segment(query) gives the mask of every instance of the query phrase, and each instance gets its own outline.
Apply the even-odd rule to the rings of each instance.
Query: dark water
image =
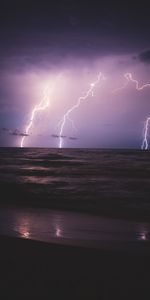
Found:
[[[107,150],[85,149],[66,149],[18,148],[0,148],[0,177],[1,199],[1,203],[5,204],[8,203],[12,205],[16,204],[22,206],[46,207],[97,213],[102,215],[135,219],[149,220],[150,216],[150,153],[147,151],[125,150]]]
[[[124,242],[131,244],[134,249],[140,244],[150,241],[150,155],[148,151],[122,150],[71,149],[52,149],[30,148],[26,149],[14,148],[0,148],[0,180],[1,198],[0,221],[0,234],[15,236],[34,239],[51,242],[100,247],[107,245],[114,242],[121,242],[122,247],[125,248]]]

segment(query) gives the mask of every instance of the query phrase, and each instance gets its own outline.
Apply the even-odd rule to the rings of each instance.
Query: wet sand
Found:
[[[19,237],[21,238],[63,245],[69,245],[73,246],[104,249],[117,250],[126,250],[134,252],[147,251],[147,246],[150,242],[150,223],[139,222],[96,216],[89,214],[65,211],[36,208],[29,208],[1,207],[0,212],[0,235],[6,235],[12,237]]]
[[[149,283],[150,273],[150,251],[135,253],[129,251],[103,250],[85,247],[66,246],[28,240],[17,238],[13,238],[2,236],[0,238],[1,245],[0,268],[1,281],[0,279],[0,289],[1,299],[6,299],[2,295],[16,299],[85,299],[111,299],[114,297],[120,299],[145,299],[146,294],[150,291]],[[147,244],[147,250],[150,250],[149,244]]]

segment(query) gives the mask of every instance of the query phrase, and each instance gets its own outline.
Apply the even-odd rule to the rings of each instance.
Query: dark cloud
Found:
[[[61,138],[59,137],[63,138],[66,138],[66,136],[62,135],[52,134],[51,136],[54,138]]]
[[[76,137],[69,137],[69,139],[74,140],[79,139]]]
[[[9,129],[4,127],[0,129],[0,130],[5,132],[9,132]]]
[[[69,1],[65,0],[47,1],[43,3],[43,1],[15,1],[7,1],[1,1],[0,8],[0,38],[1,42],[0,57],[0,67],[6,66],[20,66],[20,64],[33,65],[42,64],[46,66],[48,61],[54,61],[55,64],[70,55],[84,57],[112,54],[125,53],[132,51],[140,51],[141,47],[149,47],[149,32],[150,22],[148,4],[147,0],[135,4],[127,1],[100,1]]]
[[[150,61],[150,50],[145,50],[147,51],[142,51],[144,52],[140,53],[139,57],[140,61],[145,62],[143,63],[148,63],[149,65]]]
[[[10,131],[10,135],[19,136],[23,136],[21,137],[25,136],[29,136],[29,134],[21,132],[17,129],[14,129],[16,130]]]
[[[22,132],[18,129],[11,129],[3,127],[1,128],[0,129],[0,133],[6,133],[10,135],[17,136],[23,136],[21,137],[25,136],[29,136],[29,134]]]

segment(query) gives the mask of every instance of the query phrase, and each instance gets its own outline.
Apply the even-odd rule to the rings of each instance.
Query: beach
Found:
[[[136,299],[139,297],[144,298],[149,291],[150,259],[149,254],[141,253],[132,253],[124,251],[105,251],[80,247],[63,246],[34,241],[20,239],[0,236],[1,245],[0,270],[1,277],[0,286],[1,286],[0,293],[7,298],[8,295],[15,298],[28,299],[50,299],[48,298],[57,299],[110,299],[113,297],[124,299]]]
[[[112,297],[124,299],[136,299],[145,295],[150,291],[149,285],[150,267],[150,233],[149,223],[137,222],[114,219],[95,216],[95,215],[46,209],[30,208],[14,208],[1,208],[0,215],[0,243],[1,247],[0,264],[0,294],[5,296],[12,295],[15,299],[21,296],[22,299],[47,299],[51,298],[56,299],[112,299]]]

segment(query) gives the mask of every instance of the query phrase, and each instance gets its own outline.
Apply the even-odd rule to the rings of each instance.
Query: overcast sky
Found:
[[[79,97],[84,96],[89,89],[91,83],[96,80],[100,71],[104,74],[105,80],[96,85],[93,92],[88,98],[82,101],[80,107],[71,112],[63,128],[63,135],[67,136],[63,140],[63,147],[91,147],[140,148],[142,142],[144,122],[150,114],[150,87],[138,92],[133,82],[129,82],[125,89],[112,93],[114,89],[123,86],[126,81],[124,74],[128,72],[132,73],[134,79],[139,80],[139,86],[150,81],[150,38],[149,33],[150,23],[148,1],[123,1],[119,3],[112,1],[77,1],[73,0],[49,1],[6,1],[1,0],[0,9],[0,128],[0,146],[20,146],[22,136],[26,131],[27,126],[30,122],[32,110],[43,98],[44,91],[48,86],[48,96],[49,106],[45,109],[36,113],[29,134],[24,140],[24,146],[58,147],[60,129],[64,114],[76,103]]]

